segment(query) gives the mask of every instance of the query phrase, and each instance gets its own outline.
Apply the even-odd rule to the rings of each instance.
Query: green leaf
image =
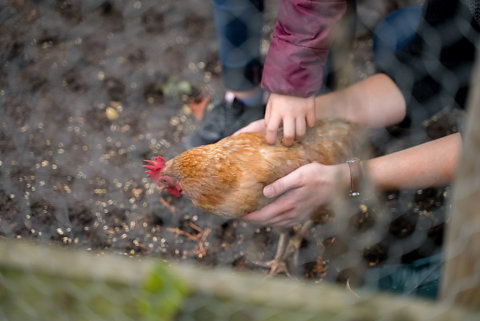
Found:
[[[190,95],[192,92],[192,87],[190,83],[188,81],[184,80],[179,80],[177,76],[173,76],[168,79],[168,80],[162,87],[162,89],[165,95],[171,97],[178,99],[181,95]]]
[[[146,319],[151,321],[158,320],[167,321],[172,320],[179,311],[183,305],[190,292],[188,286],[176,275],[170,270],[166,264],[159,262],[154,267],[151,273],[149,273],[143,284],[143,299],[140,300],[140,308]]]

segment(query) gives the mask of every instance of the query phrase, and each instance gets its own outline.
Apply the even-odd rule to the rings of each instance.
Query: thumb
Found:
[[[264,196],[268,198],[271,198],[276,197],[282,194],[288,190],[294,187],[291,182],[290,175],[281,178],[277,180],[271,184],[264,187],[263,192]]]
[[[232,136],[239,135],[237,134],[248,132],[252,132],[256,133],[256,132],[260,133],[265,132],[265,126],[263,118],[258,120],[254,121],[249,124],[246,126],[236,131]]]

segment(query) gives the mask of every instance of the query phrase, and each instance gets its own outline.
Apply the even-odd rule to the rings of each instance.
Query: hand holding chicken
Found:
[[[357,126],[341,120],[318,121],[316,126],[308,129],[302,141],[296,141],[289,147],[284,146],[278,138],[274,145],[267,144],[264,133],[244,132],[225,138],[214,144],[196,147],[188,150],[166,162],[161,156],[157,156],[154,161],[148,160],[149,165],[145,165],[149,177],[157,184],[165,188],[170,194],[180,196],[181,191],[190,198],[195,206],[206,212],[229,218],[239,218],[260,209],[268,216],[269,205],[286,190],[281,188],[269,195],[268,189],[264,192],[264,188],[276,181],[277,186],[284,180],[295,178],[298,173],[292,173],[299,168],[300,175],[310,175],[310,169],[316,169],[316,173],[321,173],[318,169],[325,165],[333,165],[344,161],[353,155],[357,137]],[[315,203],[305,193],[307,203],[318,205],[309,207],[300,217],[306,220],[324,205],[325,200]],[[291,214],[278,223],[273,219],[269,223],[288,226],[299,222]],[[299,187],[286,193],[283,198],[292,193],[299,195],[303,193],[302,188],[315,188],[302,186],[301,180],[293,185]],[[334,180],[334,177],[319,177],[319,180]],[[283,255],[283,251],[278,251],[276,259]],[[288,206],[284,209],[287,212],[292,209]],[[303,208],[296,206],[300,212]],[[280,240],[284,242],[284,234]],[[274,203],[269,206],[279,206]]]
[[[299,168],[269,185],[264,188],[264,196],[275,199],[275,201],[262,208],[257,210],[242,217],[242,219],[249,222],[277,227],[288,227],[300,224],[313,217],[321,207],[328,203],[335,192],[338,191],[339,179],[342,177],[349,177],[348,169],[348,165],[344,164],[334,165],[325,165],[317,163],[310,163]]]
[[[319,121],[316,127],[307,130],[307,134],[301,142],[296,142],[290,147],[283,146],[279,139],[273,146],[266,143],[264,134],[258,133],[243,133],[225,138],[214,144],[201,146],[190,149],[167,162],[160,156],[155,157],[154,161],[148,160],[149,165],[143,166],[148,169],[147,174],[155,183],[162,186],[172,195],[179,196],[182,191],[190,198],[195,206],[206,212],[225,217],[237,218],[263,207],[274,200],[263,195],[263,188],[268,185],[298,168],[309,163],[334,164],[344,161],[352,155],[355,142],[355,125],[339,120]]]

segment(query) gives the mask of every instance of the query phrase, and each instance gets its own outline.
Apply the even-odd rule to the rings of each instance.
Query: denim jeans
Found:
[[[231,90],[238,91],[245,91],[253,88],[259,85],[261,76],[261,59],[260,46],[264,21],[263,12],[264,12],[263,1],[247,0],[213,0],[215,21],[219,46],[219,54],[222,65],[223,73],[223,79],[225,87]]]
[[[214,15],[219,46],[219,54],[223,71],[223,81],[226,88],[235,91],[244,91],[252,89],[260,84],[262,69],[262,59],[260,51],[260,45],[262,37],[262,30],[264,22],[264,0],[212,0],[214,9]],[[353,41],[355,28],[356,0],[347,0],[348,8],[346,16],[350,16],[352,22],[351,37],[348,41]],[[332,68],[328,65],[324,68],[326,73]]]
[[[374,61],[378,62],[390,55],[398,51],[407,43],[412,39],[422,16],[422,6],[418,5],[419,6],[410,6],[399,9],[391,13],[378,24],[374,31],[373,38],[373,45]]]

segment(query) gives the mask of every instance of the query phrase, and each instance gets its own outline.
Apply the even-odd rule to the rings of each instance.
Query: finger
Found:
[[[241,133],[248,132],[265,132],[265,126],[264,121],[263,119],[259,119],[261,120],[254,121],[248,125],[240,129],[233,134],[233,136],[237,135]]]
[[[307,112],[307,123],[309,127],[314,127],[316,122],[315,109],[315,105],[314,108],[309,109]]]
[[[295,171],[283,177],[264,187],[263,192],[264,196],[268,198],[273,198],[283,194],[289,190],[293,189],[298,187],[299,181]]]
[[[265,132],[266,128],[265,129],[265,124],[263,119],[258,119],[260,120],[255,121],[250,124],[249,128],[248,128],[250,132]]]
[[[249,132],[248,126],[249,127],[251,126],[249,125],[245,127],[238,130],[231,135],[234,136],[235,136],[242,133]]]
[[[266,135],[266,140],[268,144],[274,144],[276,140],[278,128],[279,128],[281,121],[280,117],[278,117],[272,116],[268,123],[267,122]]]
[[[288,227],[293,226],[297,224],[297,222],[296,218],[293,213],[293,210],[289,210],[287,211],[282,213],[274,217],[272,217],[266,225],[278,227]]]
[[[286,203],[276,201],[276,202],[271,203],[261,209],[248,214],[242,217],[243,220],[250,222],[264,225],[268,225],[277,216],[290,209]]]
[[[241,217],[242,220],[252,223],[256,224],[260,224],[261,220],[259,217],[260,214],[259,213],[261,210],[257,211],[255,211],[247,214]]]
[[[293,142],[295,137],[295,120],[291,118],[285,118],[283,121],[283,134],[282,143],[284,146],[288,146],[292,145]]]
[[[267,102],[265,114],[264,118],[265,120],[265,124],[267,125],[269,123],[271,115],[272,108],[272,104],[270,98]]]
[[[264,224],[270,226],[275,227],[287,227],[287,223],[286,225],[287,220],[282,217],[284,215],[273,218],[269,221]]]
[[[287,219],[288,220],[283,220],[279,222],[271,224],[268,224],[273,227],[284,228],[289,228],[294,226],[298,224],[299,223],[295,220]]]
[[[306,123],[304,118],[300,117],[299,117],[295,119],[296,123],[296,137],[300,139],[304,137],[306,133]]]

